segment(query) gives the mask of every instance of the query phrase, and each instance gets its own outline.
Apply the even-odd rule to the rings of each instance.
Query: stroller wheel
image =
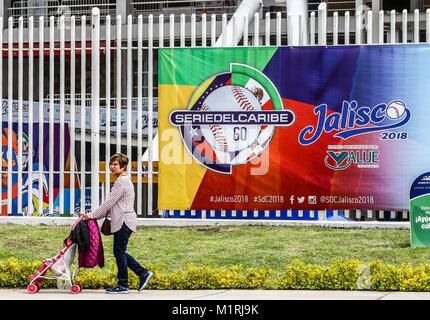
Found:
[[[82,288],[80,285],[75,284],[73,285],[72,285],[70,290],[72,294],[76,294],[80,292],[81,292]]]
[[[40,284],[36,284],[37,288],[37,292],[39,292],[41,288],[41,285]]]
[[[41,289],[35,284],[31,284],[27,286],[27,291],[29,294],[33,294],[39,291]]]

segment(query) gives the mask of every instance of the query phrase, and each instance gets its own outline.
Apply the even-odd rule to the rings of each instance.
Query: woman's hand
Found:
[[[83,220],[89,220],[93,218],[88,214],[84,214],[83,216]]]

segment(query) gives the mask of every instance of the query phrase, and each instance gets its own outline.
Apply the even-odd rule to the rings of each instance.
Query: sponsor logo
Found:
[[[382,103],[378,104],[373,107],[361,106],[355,101],[344,101],[342,105],[341,112],[329,112],[328,104],[321,104],[314,109],[314,113],[317,117],[317,124],[305,127],[300,133],[298,139],[300,144],[305,145],[309,145],[314,143],[320,138],[323,133],[328,133],[335,132],[334,136],[345,140],[360,135],[396,129],[406,124],[410,119],[411,113],[404,102],[400,100],[395,100],[389,103]],[[406,137],[401,136],[396,139],[402,139]],[[391,140],[393,138],[387,137]]]
[[[332,150],[328,150],[324,162],[327,167],[333,170],[343,170],[353,165],[359,168],[379,168],[379,153],[378,146],[340,146],[344,148],[344,149],[340,151]],[[328,146],[331,147],[340,147],[338,146]],[[344,150],[351,148],[353,150]]]

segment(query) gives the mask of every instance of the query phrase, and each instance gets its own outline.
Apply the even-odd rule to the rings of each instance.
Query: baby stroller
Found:
[[[27,288],[27,292],[31,294],[36,293],[40,290],[42,282],[46,279],[50,279],[57,280],[57,287],[60,289],[67,289],[71,291],[71,293],[76,294],[82,291],[83,286],[73,282],[78,270],[77,264],[72,271],[72,266],[76,252],[77,244],[72,242],[70,238],[65,239],[65,246],[58,255],[44,261],[41,266],[35,274],[28,276],[31,281]],[[76,226],[83,218],[82,215],[75,223],[72,228],[73,231]],[[55,275],[46,275],[48,271],[52,272]]]

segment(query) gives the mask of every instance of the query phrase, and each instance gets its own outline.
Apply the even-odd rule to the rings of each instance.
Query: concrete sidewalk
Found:
[[[138,292],[132,289],[129,294],[106,294],[104,290],[84,290],[78,294],[71,294],[69,291],[56,289],[43,289],[39,292],[35,294],[28,294],[25,289],[0,289],[0,300],[233,300],[336,300],[430,300],[430,292],[384,292],[362,291],[329,291],[307,290],[199,290],[145,290]]]

